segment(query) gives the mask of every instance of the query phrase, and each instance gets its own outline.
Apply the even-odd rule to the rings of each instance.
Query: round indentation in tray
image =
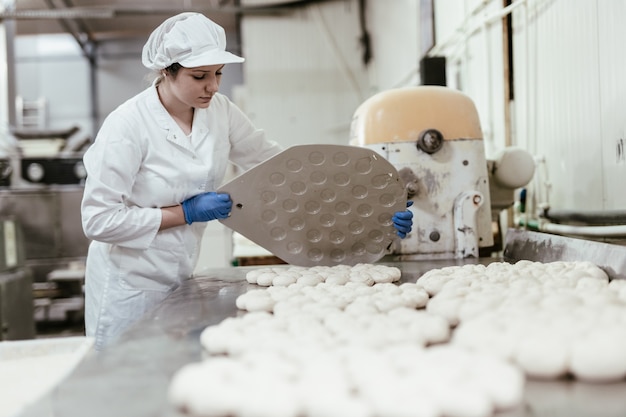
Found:
[[[233,204],[231,217],[219,221],[291,264],[305,266],[368,263],[377,261],[386,253],[389,246],[396,238],[396,232],[391,219],[394,212],[406,209],[406,194],[396,169],[385,159],[374,151],[365,148],[337,145],[301,145],[289,148],[222,186],[218,191],[230,193]]]

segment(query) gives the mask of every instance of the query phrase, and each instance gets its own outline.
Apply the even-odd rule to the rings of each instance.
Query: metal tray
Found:
[[[299,145],[291,147],[244,173],[217,190],[230,194],[233,204],[231,216],[220,221],[288,263],[303,266],[369,263],[377,261],[385,255],[397,237],[391,218],[395,212],[406,210],[406,191],[395,167],[379,154],[366,148],[338,145]]]

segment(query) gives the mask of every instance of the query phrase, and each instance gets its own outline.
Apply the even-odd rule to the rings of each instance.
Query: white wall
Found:
[[[375,93],[385,89],[415,83],[418,71],[418,2],[411,0],[396,0],[392,2],[377,0],[368,2],[366,27],[371,37],[373,60],[366,66],[362,60],[363,50],[359,40],[362,35],[359,23],[358,0],[350,0],[309,5],[299,9],[290,16],[244,16],[241,24],[243,53],[247,60],[244,67],[245,90],[240,97],[242,106],[258,126],[266,130],[268,136],[287,146],[296,144],[315,143],[348,144],[350,124],[354,111],[366,99]]]
[[[34,100],[44,96],[48,102],[48,128],[59,129],[67,128],[75,124],[79,126],[90,135],[95,133],[106,116],[120,104],[149,86],[155,75],[141,64],[141,51],[144,43],[143,39],[132,40],[121,42],[107,42],[99,44],[96,51],[95,80],[96,80],[97,114],[95,124],[92,118],[91,109],[90,65],[76,42],[69,34],[39,36],[19,36],[15,38],[15,54],[16,92],[27,100]],[[242,72],[241,65],[232,64],[225,69],[220,92],[230,96],[234,86],[242,82]]]
[[[529,2],[527,8],[514,15],[521,31],[515,38],[525,55],[517,55],[518,61],[526,60],[526,66],[521,68],[516,81],[531,88],[524,88],[519,91],[517,119],[519,142],[534,154],[541,157],[546,169],[539,170],[538,183],[548,180],[553,184],[547,194],[543,186],[535,191],[543,192],[536,203],[549,203],[552,207],[584,209],[604,209],[602,179],[602,131],[598,64],[599,48],[597,1],[564,1],[548,3]]]
[[[615,2],[598,1],[598,18],[597,22],[598,40],[598,50],[599,92],[600,124],[602,135],[602,142],[601,165],[603,169],[602,181],[603,185],[603,208],[613,209],[626,207],[626,194],[623,190],[626,173],[626,153],[624,149],[626,141],[626,118],[623,113],[626,108],[626,81],[623,76],[626,68],[626,55],[623,50],[626,42],[626,29],[623,22],[626,17],[626,1],[620,0]],[[588,138],[590,142],[594,141],[594,135]]]
[[[496,16],[503,6],[501,1],[465,2],[464,15],[450,17],[442,10],[452,10],[450,0],[436,0],[440,39],[448,39],[453,32],[465,34],[446,45],[439,45],[441,51],[449,57],[449,71],[459,71],[448,78],[463,80],[457,86],[473,98],[479,109],[488,151],[506,144],[505,110],[507,105],[512,106],[511,143],[523,147],[536,156],[539,163],[535,180],[529,188],[536,209],[543,205],[556,209],[587,210],[616,210],[622,208],[626,199],[621,189],[626,166],[621,150],[626,122],[620,112],[626,99],[626,83],[620,73],[624,63],[623,44],[626,39],[626,31],[621,23],[626,15],[626,1],[578,0],[540,0],[516,1],[513,6],[515,99],[510,104],[505,101],[503,88],[505,81],[503,64],[501,22]]]
[[[80,49],[70,35],[54,35],[52,36],[20,36],[15,38],[15,62],[16,94],[27,100],[35,100],[41,97],[45,97],[47,101],[47,128],[56,129],[66,129],[76,125],[87,131],[91,131],[92,127],[90,116],[89,95],[89,66],[87,61],[82,57]]]
[[[521,144],[543,160],[534,191],[537,204],[549,203],[550,207],[577,210],[621,210],[626,202],[623,190],[623,179],[626,174],[626,161],[619,151],[626,125],[622,110],[626,102],[626,82],[622,76],[624,60],[623,46],[626,36],[623,20],[626,16],[626,2],[622,0],[609,1],[595,0],[557,0],[549,1],[531,1],[514,14],[516,56],[516,109],[517,140]]]

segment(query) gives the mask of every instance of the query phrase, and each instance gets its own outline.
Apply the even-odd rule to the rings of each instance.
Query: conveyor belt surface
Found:
[[[245,274],[253,267],[240,267],[210,270],[206,275],[188,280],[161,305],[143,318],[115,344],[105,351],[88,357],[77,367],[74,373],[51,393],[29,408],[21,417],[120,417],[155,417],[184,417],[169,404],[166,395],[171,378],[184,364],[201,360],[203,353],[198,337],[205,327],[219,323],[226,318],[240,314],[235,305],[236,298],[252,286],[245,281]],[[498,417],[590,417],[614,417],[626,415],[626,383],[612,384],[591,384],[574,381],[527,381],[524,403],[516,409],[497,414]],[[415,282],[423,273],[434,268],[470,263],[490,263],[499,259],[490,258],[478,260],[457,260],[384,263],[402,269],[402,282]]]

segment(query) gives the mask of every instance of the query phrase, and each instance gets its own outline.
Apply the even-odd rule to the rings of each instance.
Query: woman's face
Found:
[[[214,94],[218,91],[224,64],[216,65],[188,68],[181,67],[175,77],[167,76],[170,86],[170,90],[175,99],[181,103],[194,108],[207,108]]]

